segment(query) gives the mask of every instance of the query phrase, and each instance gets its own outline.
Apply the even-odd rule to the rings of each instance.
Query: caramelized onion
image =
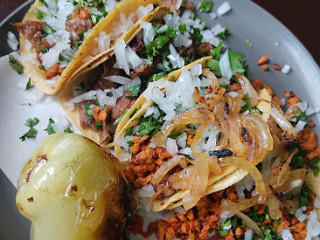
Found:
[[[186,211],[190,209],[195,206],[200,199],[200,198],[204,196],[208,181],[209,170],[208,166],[208,162],[204,160],[198,160],[195,166],[195,168],[191,177],[190,181],[189,194],[183,198],[182,202],[183,206]]]
[[[176,155],[162,165],[155,173],[152,178],[151,183],[155,185],[159,183],[165,176],[168,172],[180,163],[182,158],[184,158],[184,156],[178,155]]]
[[[292,125],[286,118],[280,110],[279,110],[274,106],[272,106],[270,113],[271,116],[285,133],[287,135],[285,136],[292,139],[296,138],[296,133]]]
[[[247,78],[242,75],[238,73],[235,73],[236,78],[238,79],[241,86],[245,94],[247,94],[249,98],[251,106],[256,106],[258,104],[258,100],[259,98],[258,94],[251,84]]]
[[[253,232],[263,239],[264,237],[264,236],[261,230],[253,220],[249,217],[240,211],[229,211],[234,214],[242,220],[249,228],[253,230]]]
[[[266,194],[266,190],[264,182],[262,176],[260,172],[253,164],[246,160],[241,158],[235,157],[228,157],[223,159],[223,163],[227,164],[228,165],[232,165],[244,170],[248,172],[252,177],[255,183],[256,188],[256,192],[261,195],[265,195]]]
[[[246,199],[241,199],[236,201],[238,202],[234,202],[227,199],[223,199],[221,202],[221,206],[222,208],[231,212],[234,211],[242,211],[251,207],[257,203],[258,199],[258,197],[252,197],[254,198]]]
[[[269,210],[269,214],[272,219],[278,219],[282,217],[282,213],[280,209],[280,201],[275,197],[273,193],[270,193],[267,198],[267,203]]]
[[[255,165],[261,161],[269,151],[273,149],[273,140],[268,126],[266,122],[257,114],[248,114],[243,116],[242,124],[246,129],[248,131],[251,138],[251,146],[248,160],[254,164]]]

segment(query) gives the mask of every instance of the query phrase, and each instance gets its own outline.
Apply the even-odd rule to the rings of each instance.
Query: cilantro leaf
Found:
[[[29,118],[28,120],[27,118],[25,125],[30,128],[27,133],[26,133],[19,138],[20,139],[23,141],[27,140],[25,139],[36,138],[37,134],[37,130],[33,127],[39,123],[39,119],[37,118],[32,118],[34,119]]]
[[[304,186],[303,186],[301,190],[301,194],[299,208],[303,207],[307,207],[309,203],[309,199],[311,198],[311,192],[309,188]]]
[[[140,91],[141,85],[142,84],[138,84],[138,85],[131,87],[127,89],[133,96],[138,96]]]
[[[69,133],[73,133],[73,131],[69,128],[68,128],[64,130],[64,132]]]
[[[23,66],[11,55],[9,55],[9,62],[12,68],[19,74],[23,74]]]
[[[95,122],[95,126],[98,131],[100,131],[102,129],[103,123],[101,122]]]
[[[156,81],[162,78],[163,78],[163,76],[159,74],[155,74],[151,75],[148,79],[148,82],[151,82]]]
[[[124,137],[132,135],[133,127],[132,126],[128,128],[127,127]]]
[[[210,69],[217,77],[221,77],[222,76],[220,68],[219,63],[216,59],[211,59],[207,61],[207,65]]]
[[[222,41],[220,41],[217,47],[213,49],[210,50],[210,55],[214,57],[215,59],[219,60],[220,58],[220,54],[222,47]]]
[[[49,118],[49,122],[47,128],[43,130],[46,131],[47,131],[48,135],[52,135],[52,134],[56,133],[54,129],[53,128],[52,124],[56,122],[51,118]]]
[[[32,86],[31,87],[32,81],[31,83],[31,79],[30,77],[26,85],[26,90],[29,90]]]
[[[48,25],[44,25],[46,26],[43,26],[43,30],[45,33],[50,34],[54,33],[54,29]]]
[[[244,58],[244,55],[241,53],[240,53],[229,51],[229,59],[231,68],[234,74],[235,73],[244,73],[244,71],[245,71],[241,62],[240,63],[240,59]]]
[[[252,45],[251,41],[249,40],[251,39],[246,39],[246,41],[247,45],[251,47]]]
[[[155,117],[155,115],[154,114],[144,117],[142,117],[140,121],[140,125],[138,131],[140,137],[142,136],[149,135],[153,135],[157,132],[160,131],[163,124],[164,123],[163,118],[164,116]]]
[[[39,8],[34,8],[34,13],[38,19],[42,20],[45,16],[46,14],[38,9]]]
[[[317,157],[315,158],[308,163],[309,168],[314,171],[313,172],[313,173],[316,177],[319,173],[320,169],[320,158]]]
[[[199,28],[193,28],[193,37],[194,41],[199,42],[197,43],[201,43],[203,36],[202,36]]]
[[[227,37],[229,33],[229,30],[226,28],[224,29],[218,34],[220,38],[225,40]]]
[[[27,118],[25,125],[31,128],[38,124],[39,123],[39,119],[37,118],[32,118],[34,119],[29,118],[28,120]]]
[[[198,7],[198,10],[201,12],[210,12],[212,8],[213,4],[213,2],[211,1],[203,0]]]

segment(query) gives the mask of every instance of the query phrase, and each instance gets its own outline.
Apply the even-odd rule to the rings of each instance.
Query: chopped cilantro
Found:
[[[133,127],[132,126],[128,128],[127,127],[124,137],[132,135]]]
[[[9,55],[9,62],[13,69],[19,74],[23,74],[23,66],[11,55]]]
[[[220,38],[225,40],[229,34],[229,30],[226,28],[224,29],[218,34]]]
[[[170,39],[168,35],[161,35],[157,37],[154,41],[154,46],[156,49],[160,49],[164,47],[168,42],[169,44]]]
[[[210,69],[217,77],[221,77],[222,76],[220,68],[219,63],[216,59],[211,59],[207,61],[207,65]]]
[[[42,20],[45,16],[45,14],[37,8],[34,8],[34,13],[38,19]]]
[[[48,34],[50,34],[54,33],[54,32],[53,28],[48,25],[44,25],[43,27],[43,31]]]
[[[102,129],[103,123],[101,122],[95,122],[95,126],[98,131],[100,131]]]
[[[82,43],[82,41],[73,41],[73,45],[74,45],[76,49],[78,49]]]
[[[193,20],[195,19],[195,13],[193,12],[191,12],[189,18]]]
[[[313,170],[313,174],[316,176],[317,176],[320,170],[320,158],[317,157],[315,158],[308,163],[309,168],[312,170]]]
[[[31,79],[30,77],[26,85],[26,90],[29,90],[32,86],[31,87],[32,81],[31,83]]]
[[[232,222],[230,217],[229,219],[227,219],[222,225],[221,223],[220,230],[221,228],[220,232],[221,237],[222,236],[226,236],[231,228],[232,226]]]
[[[168,136],[168,138],[175,139],[179,138],[178,137],[183,135],[183,133],[179,133],[177,134],[172,134]]]
[[[182,24],[178,26],[179,31],[182,33],[186,31],[186,24]]]
[[[68,128],[64,130],[64,132],[69,133],[73,133],[73,131],[69,128]]]
[[[156,81],[162,78],[164,76],[157,74],[153,74],[148,78],[148,82],[151,82]]]
[[[227,84],[220,84],[220,86],[226,89],[226,92],[230,92],[231,90],[231,86]]]
[[[229,59],[231,68],[234,74],[235,73],[244,73],[245,71],[241,62],[240,63],[240,59],[244,57],[245,56],[241,53],[240,53],[229,51]]]
[[[251,41],[248,39],[246,39],[246,41],[247,45],[251,47],[252,45]]]
[[[100,107],[100,105],[96,97],[94,100],[96,104],[96,105]]]
[[[294,167],[295,168],[301,168],[303,167],[305,163],[305,159],[306,151],[301,148],[302,147],[296,146],[299,150],[292,158],[290,165]]]
[[[131,141],[126,142],[128,143],[129,147],[133,146],[135,144]]]
[[[299,208],[303,207],[307,207],[309,203],[309,199],[311,198],[311,192],[309,188],[305,186],[303,186],[301,190],[301,195],[300,199]]]
[[[159,131],[160,131],[164,121],[163,120],[164,114],[162,114],[162,116],[157,117],[156,118],[154,114],[144,117],[142,117],[140,121],[140,125],[138,131],[140,137],[142,136],[149,135],[153,135]]]
[[[48,52],[48,48],[43,48],[39,51],[42,53],[44,53]]]
[[[138,84],[138,85],[131,87],[127,89],[133,96],[138,96],[140,91],[141,85],[142,84]]]
[[[198,42],[196,43],[201,43],[203,36],[202,36],[199,28],[193,28],[193,37],[194,41]]]
[[[52,134],[56,133],[54,129],[53,128],[52,124],[55,123],[53,119],[51,118],[49,118],[49,122],[47,128],[43,130],[46,131],[47,131],[48,135],[52,135]]]
[[[275,219],[274,222],[276,227],[278,228],[279,224],[280,226],[281,219]]]
[[[28,137],[28,139],[31,138],[36,138],[37,134],[37,130],[33,127],[39,123],[39,119],[37,118],[32,118],[34,119],[28,118],[25,124],[25,126],[26,126],[30,128],[28,132],[23,135],[18,139],[22,139],[20,140],[25,141]]]
[[[220,54],[222,47],[222,41],[220,41],[217,47],[213,49],[210,50],[210,55],[214,57],[215,59],[219,60],[220,58]]]
[[[212,8],[213,4],[213,2],[211,1],[203,0],[198,7],[198,10],[201,12],[210,12]]]

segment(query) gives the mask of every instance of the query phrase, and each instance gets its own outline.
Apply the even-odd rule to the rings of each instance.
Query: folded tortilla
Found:
[[[97,39],[102,31],[109,35],[113,31],[113,27],[121,24],[121,17],[125,16],[127,18],[141,6],[146,6],[150,4],[156,5],[158,6],[164,4],[159,0],[123,0],[104,18],[91,29],[90,33],[86,37],[62,73],[53,83],[47,81],[51,79],[46,78],[46,71],[40,68],[41,64],[37,59],[37,55],[33,47],[30,48],[26,38],[23,34],[20,34],[20,47],[21,55],[25,57],[23,63],[26,73],[31,79],[35,86],[45,93],[51,95],[56,94],[70,78],[82,72],[84,68],[91,69],[96,65],[91,63],[97,62],[97,59],[103,60],[112,52],[112,48],[121,37],[126,41],[130,41],[139,27],[138,18],[133,24],[122,36],[118,36],[110,42],[110,47],[105,51],[97,54],[93,54],[93,50],[98,44]],[[39,21],[35,13],[36,8],[43,5],[40,0],[36,0],[24,17],[23,22],[32,21]],[[149,14],[141,19],[147,21]]]
[[[79,109],[74,107],[70,107],[70,102],[74,97],[74,89],[78,87],[82,84],[85,84],[92,80],[97,78],[99,73],[99,67],[113,56],[115,51],[111,48],[109,52],[100,55],[96,57],[94,61],[82,65],[70,79],[66,81],[64,86],[58,94],[58,98],[60,103],[63,107],[65,111],[72,120],[77,127],[81,131],[83,135],[89,138],[99,144],[105,147],[109,148],[113,146],[112,141],[106,140],[101,141],[101,138],[98,130],[96,129],[81,126],[81,115]],[[153,20],[162,19],[166,14],[170,12],[170,8],[164,5],[160,5],[149,14],[141,19],[140,20],[148,22]],[[127,45],[138,33],[140,33],[142,29],[138,23],[137,23],[122,37]],[[137,105],[144,100],[139,99],[134,103]],[[119,124],[116,128],[122,128],[123,124]],[[138,8],[138,5],[135,7]]]

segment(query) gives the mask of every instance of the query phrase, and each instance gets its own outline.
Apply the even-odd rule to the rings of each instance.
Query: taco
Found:
[[[151,83],[138,100],[141,105],[130,108],[132,117],[128,120],[125,116],[119,124],[124,126],[115,134],[115,154],[118,159],[130,161],[125,170],[126,176],[136,189],[141,189],[142,194],[137,193],[145,204],[154,211],[160,211],[166,209],[172,209],[182,205],[186,211],[195,206],[201,197],[217,191],[225,189],[241,180],[249,173],[255,181],[257,194],[264,196],[267,192],[262,177],[256,166],[266,157],[271,158],[276,157],[279,151],[273,151],[274,140],[279,145],[279,138],[284,135],[289,136],[295,132],[290,128],[282,128],[288,121],[275,125],[280,117],[274,117],[276,112],[282,114],[271,102],[271,95],[264,89],[257,93],[245,76],[235,72],[231,78],[218,78],[212,73],[215,69],[212,59],[204,58],[177,71],[157,82]],[[225,58],[227,50],[220,59]],[[273,133],[277,127],[277,136]]]
[[[83,0],[75,1],[61,0],[57,1],[51,0],[36,0],[24,17],[23,22],[15,23],[14,25],[20,33],[20,50],[23,57],[23,63],[26,72],[36,86],[45,93],[51,95],[57,93],[68,79],[77,72],[82,65],[87,64],[103,55],[107,55],[120,37],[126,41],[130,40],[131,36],[139,26],[136,24],[139,19],[148,20],[144,18],[154,9],[154,5],[161,5],[163,2],[156,0],[125,0],[120,2],[112,0],[106,0],[90,1]]]
[[[186,10],[181,17],[175,13],[170,13],[170,8],[166,6],[160,6],[148,15],[149,21],[140,21],[138,30],[131,36],[132,40],[126,43],[125,39],[120,39],[110,54],[97,59],[79,70],[78,74],[67,82],[57,97],[67,113],[84,135],[101,144],[106,146],[113,141],[113,137],[116,129],[121,129],[123,124],[118,125],[121,118],[129,119],[132,105],[139,106],[142,99],[136,100],[152,81],[156,81],[176,70],[204,56],[208,56],[212,49],[221,44],[210,41],[206,38],[198,39],[194,36],[198,33],[205,31],[201,22],[195,19],[190,19],[191,12]],[[125,115],[125,111],[130,111]]]

